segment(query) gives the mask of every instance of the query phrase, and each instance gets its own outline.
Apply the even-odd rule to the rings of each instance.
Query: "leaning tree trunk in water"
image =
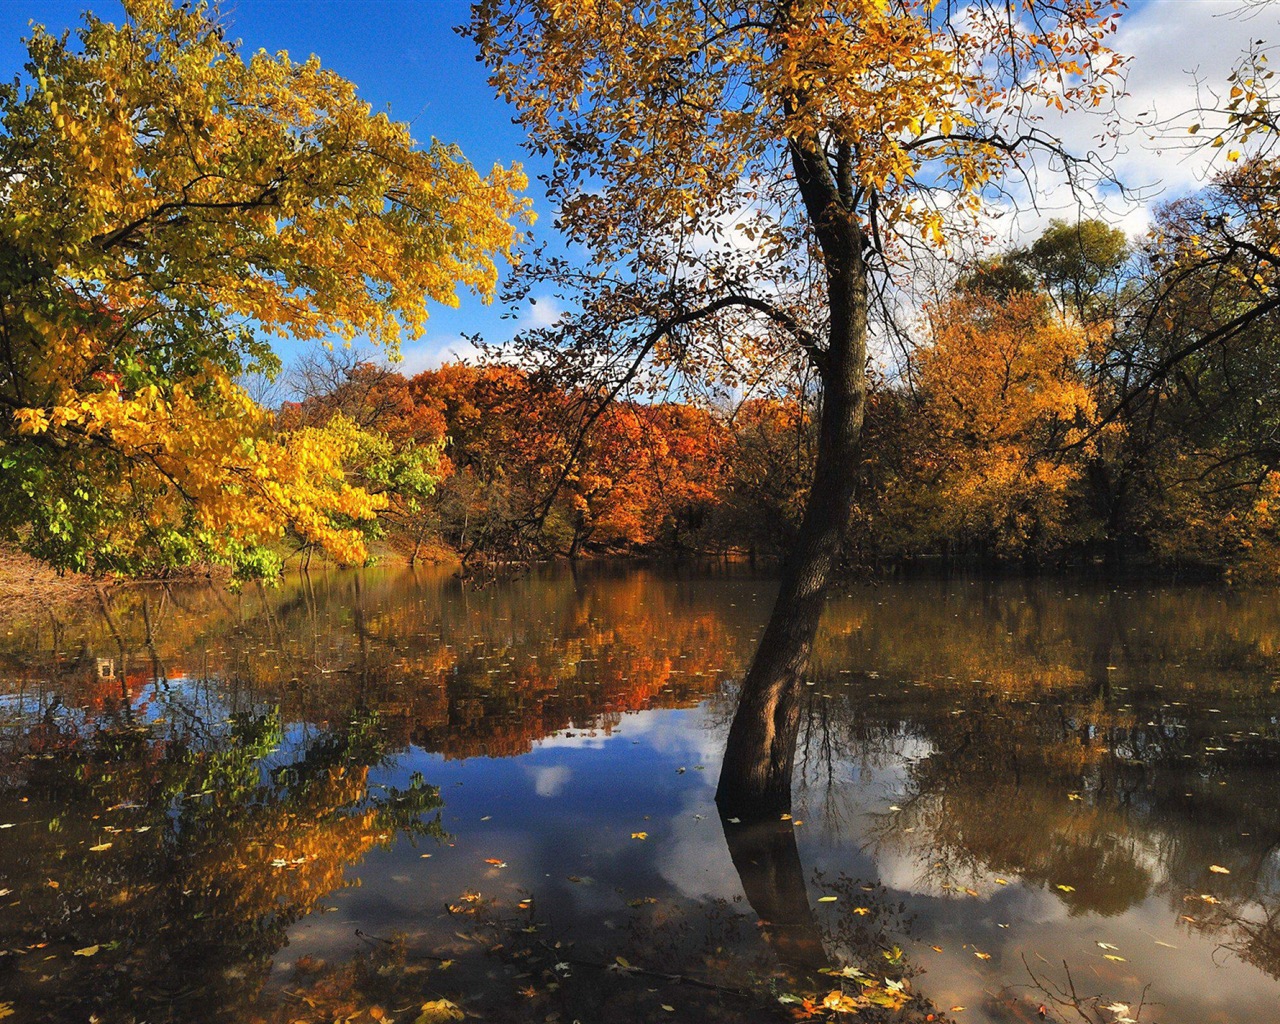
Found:
[[[853,503],[866,394],[867,281],[863,254],[864,238],[819,147],[791,146],[796,178],[823,251],[831,316],[828,346],[819,369],[823,387],[817,456],[810,494],[796,544],[783,569],[779,593],[764,634],[743,684],[728,739],[716,797],[722,815],[759,819],[790,811],[792,771],[800,719],[800,696],[824,602]]]

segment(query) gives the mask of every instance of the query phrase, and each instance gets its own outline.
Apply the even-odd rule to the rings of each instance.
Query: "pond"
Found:
[[[720,820],[712,798],[735,690],[769,610],[773,583],[738,571],[683,573],[606,568],[549,571],[471,591],[443,572],[327,573],[233,595],[213,585],[119,588],[77,608],[30,606],[11,619],[0,642],[0,1017],[36,1021],[559,1021],[874,1019],[900,1005],[903,1019],[987,1022],[1087,1020],[1199,1024],[1280,1020],[1280,608],[1271,592],[1016,581],[903,581],[848,587],[830,599],[809,680],[790,817],[762,826]]]

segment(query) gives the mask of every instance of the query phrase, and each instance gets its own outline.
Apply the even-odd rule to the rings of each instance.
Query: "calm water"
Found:
[[[1078,1019],[1070,995],[1098,1019],[1191,1024],[1280,1021],[1280,607],[1273,593],[1021,583],[890,583],[834,596],[818,648],[796,774],[794,818],[762,830],[720,821],[712,800],[734,689],[767,613],[773,585],[738,574],[683,576],[602,570],[549,573],[473,592],[437,574],[330,574],[233,596],[211,587],[117,590],[104,607],[32,608],[6,625],[0,645],[0,1014],[16,1021],[434,1021],[452,1019],[448,1003],[486,1020],[791,1020],[838,989],[852,997],[903,985],[910,1019],[1000,1022]]]

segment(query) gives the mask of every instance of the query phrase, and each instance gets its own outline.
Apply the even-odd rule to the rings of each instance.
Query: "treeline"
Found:
[[[1161,209],[1153,234],[1140,246],[1101,222],[1055,223],[1030,246],[967,266],[925,309],[917,340],[893,376],[873,388],[861,460],[851,559],[879,563],[927,559],[1048,566],[1097,560],[1170,566],[1252,577],[1273,576],[1280,566],[1276,519],[1280,379],[1274,314],[1259,315],[1247,250],[1214,245],[1214,259],[1204,259],[1205,235],[1228,226],[1242,195],[1229,175],[1201,195]],[[448,548],[473,561],[652,553],[782,557],[795,533],[810,477],[817,416],[810,393],[797,382],[788,396],[696,405],[657,400],[607,401],[596,391],[502,365],[451,364],[409,378],[351,354],[333,353],[305,361],[294,374],[300,401],[283,404],[278,423],[288,432],[348,421],[377,443],[347,466],[352,482],[389,498],[377,527],[413,559]],[[1236,308],[1253,311],[1244,330],[1222,331]],[[417,468],[409,487],[398,476],[408,464]]]
[[[286,433],[348,421],[373,442],[367,457],[348,466],[356,483],[389,499],[376,528],[413,560],[449,549],[469,560],[517,560],[662,552],[777,557],[789,540],[803,506],[811,460],[811,422],[800,400],[747,400],[728,410],[671,402],[603,401],[595,392],[557,387],[542,375],[507,366],[454,363],[410,377],[342,352],[305,359],[294,375],[303,400],[283,403],[277,422]],[[433,485],[425,489],[399,488],[395,466],[421,463],[425,451]]]

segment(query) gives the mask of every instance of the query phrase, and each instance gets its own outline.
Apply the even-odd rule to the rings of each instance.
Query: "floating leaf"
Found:
[[[112,842],[106,842],[91,847],[89,848],[91,852],[100,852],[112,848]]]
[[[1227,868],[1216,864],[1209,867],[1210,872],[1221,874],[1229,874],[1232,872]]]
[[[648,836],[648,833],[643,831],[630,833],[633,840],[647,840]]]
[[[991,960],[991,954],[982,952],[975,950],[975,956],[980,959],[984,960]]]
[[[1064,884],[1058,884],[1056,888],[1066,893],[1074,892],[1075,888],[1072,886]]]
[[[1104,958],[1110,961],[1117,962],[1127,962],[1125,958],[1117,955],[1111,954],[1104,954]]]
[[[833,902],[837,901],[838,897],[833,895],[828,895],[826,896],[819,897],[818,902],[823,903],[829,902]]]
[[[1099,941],[1095,944],[1101,949],[1106,950],[1117,951],[1118,947],[1109,943]]]
[[[89,957],[93,956],[98,952],[100,947],[96,944],[72,951],[74,956],[78,956]]]
[[[853,913],[860,916],[865,916],[870,914],[870,909],[866,907],[856,907],[852,909]]]
[[[446,999],[439,999],[422,1004],[420,1008],[421,1012],[413,1024],[444,1024],[455,1021],[463,1020],[465,1016],[463,1012],[457,1005]]]

